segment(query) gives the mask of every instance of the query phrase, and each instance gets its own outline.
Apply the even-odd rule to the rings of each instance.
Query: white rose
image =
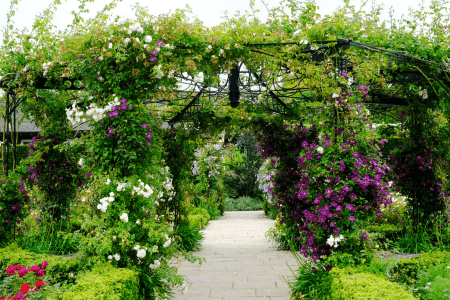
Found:
[[[113,258],[110,254],[108,257],[109,261],[110,260]]]
[[[323,154],[323,148],[319,146],[317,149],[317,151],[321,154]]]
[[[128,215],[125,213],[124,213],[120,216],[120,220],[124,222],[128,222]]]
[[[140,258],[144,258],[146,255],[146,251],[145,249],[141,249],[137,251],[137,257]]]
[[[108,48],[111,49],[112,49],[112,43],[109,43],[109,44]]]
[[[121,260],[120,259],[120,255],[116,253],[114,256],[114,257],[116,260],[117,261]]]
[[[152,37],[151,36],[147,36],[146,35],[145,40],[146,43],[150,43],[152,41]]]

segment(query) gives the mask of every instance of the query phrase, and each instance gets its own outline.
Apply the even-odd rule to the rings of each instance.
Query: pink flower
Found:
[[[46,270],[47,264],[48,266],[48,262],[46,259],[42,264],[41,268],[42,270]]]
[[[40,270],[40,267],[38,266],[33,266],[29,268],[28,271],[31,272],[36,272]]]
[[[22,277],[28,274],[28,269],[27,271],[26,267],[22,267],[18,272],[19,277]]]
[[[145,123],[140,126],[144,129],[145,129],[149,126]]]
[[[354,216],[350,216],[349,219],[352,223],[353,222],[355,221],[355,217]]]

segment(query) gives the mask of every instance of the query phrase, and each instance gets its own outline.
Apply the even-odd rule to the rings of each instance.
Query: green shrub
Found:
[[[211,218],[211,220],[217,220],[221,213],[219,209],[215,206],[212,207],[208,208],[207,207],[207,211]]]
[[[332,300],[346,300],[350,299],[359,300],[380,299],[399,300],[416,299],[408,292],[402,287],[396,283],[390,282],[383,276],[379,276],[369,273],[363,272],[359,273],[353,269],[349,267],[341,269],[336,267],[329,272],[333,278],[331,285]]]
[[[379,225],[370,225],[366,227],[367,231],[375,233],[379,233],[384,235],[386,239],[392,239],[396,237],[400,234],[403,233],[403,228],[395,225],[389,224],[381,224]]]
[[[188,221],[190,226],[196,228],[201,229],[207,225],[210,219],[210,215],[209,215],[207,210],[206,209],[197,207],[191,210],[188,216]]]
[[[422,253],[419,258],[404,259],[398,260],[395,265],[392,269],[390,273],[391,280],[397,282],[401,283],[405,283],[409,285],[414,285],[418,279],[418,275],[421,271],[425,270],[430,267],[440,264],[446,264],[448,267],[450,264],[450,252],[446,252],[436,251],[438,252],[426,253]]]
[[[290,285],[292,295],[294,299],[305,299],[301,297],[307,297],[307,299],[319,299],[326,300],[331,299],[330,289],[332,281],[332,276],[326,271],[324,267],[320,265],[316,267],[311,265],[307,263],[302,263],[299,267],[294,277],[293,281],[289,282],[289,287]]]
[[[228,198],[224,201],[226,201],[226,207],[227,211],[251,211],[262,210],[262,205],[260,201],[259,203],[259,200],[248,197],[243,197],[235,199],[231,198]]]
[[[419,293],[422,297],[424,299],[438,300],[439,299],[449,299],[450,295],[449,283],[450,279],[450,269],[448,268],[448,264],[441,264],[429,267],[428,269],[421,271],[418,275],[417,285]]]
[[[190,251],[195,251],[200,249],[201,244],[200,242],[203,238],[203,233],[200,233],[198,228],[196,227],[191,227],[191,226],[187,224],[179,227],[175,230],[175,234],[181,237],[181,247],[183,250]]]
[[[120,269],[114,267],[108,263],[103,263],[93,267],[93,269],[89,271],[81,273],[76,277],[76,284],[71,287],[68,291],[63,294],[63,300],[82,300],[89,299],[108,300],[135,299],[139,292],[139,280],[137,272],[129,269]]]
[[[21,160],[27,158],[30,149],[28,144],[24,145],[17,145],[16,150],[16,167],[20,162]],[[12,146],[9,154],[8,152],[8,163],[9,169],[12,169],[13,165],[13,155]],[[6,158],[6,154],[5,152],[5,156]],[[1,161],[2,161],[1,157],[0,160]]]

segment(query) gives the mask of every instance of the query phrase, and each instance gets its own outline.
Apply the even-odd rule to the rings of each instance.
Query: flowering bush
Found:
[[[42,212],[46,214],[50,218],[58,222],[66,218],[70,213],[70,206],[76,194],[77,187],[86,183],[89,178],[89,173],[83,176],[76,158],[71,152],[70,147],[66,144],[61,146],[60,144],[65,142],[62,138],[44,137],[39,134],[29,143],[31,162],[27,170],[31,173],[27,177],[33,184],[37,186],[43,195],[41,206]]]
[[[4,175],[2,177],[2,183],[0,183],[0,195],[2,200],[0,203],[0,246],[6,246],[14,237],[16,230],[20,233],[23,229],[21,224],[28,212],[26,204],[29,202],[28,190],[29,190],[27,182],[18,172],[10,172],[8,176]]]
[[[396,191],[405,196],[408,204],[408,217],[412,219],[414,229],[419,223],[425,224],[429,221],[434,221],[435,214],[445,210],[448,203],[449,196],[448,191],[448,180],[444,174],[448,174],[449,169],[448,162],[450,158],[448,151],[448,141],[445,137],[449,134],[448,129],[440,127],[433,115],[422,105],[418,103],[414,103],[408,112],[403,111],[401,114],[402,124],[402,133],[404,144],[395,147],[388,157],[388,161],[393,167],[395,174],[393,181],[393,185]]]
[[[0,298],[0,300],[24,300],[38,292],[40,288],[49,283],[44,277],[45,275],[44,271],[46,270],[47,265],[47,261],[45,261],[39,266],[33,266],[27,269],[27,267],[18,265],[13,265],[9,266],[6,270],[6,274],[12,278],[5,278],[7,282],[13,283],[9,285],[10,292],[16,296],[8,296],[5,298]],[[34,281],[34,286],[30,283]],[[20,293],[15,294],[18,291]],[[5,294],[8,295],[8,292]]]
[[[196,188],[196,195],[194,195],[192,203],[198,206],[202,201],[209,208],[210,205],[217,207],[222,206],[225,200],[225,195],[223,192],[223,178],[225,169],[225,159],[223,155],[220,151],[223,143],[219,142],[215,144],[208,144],[196,149],[194,153],[195,159],[192,164],[192,173],[194,181],[192,183]]]
[[[363,101],[368,92],[365,86],[360,85],[358,91],[338,95],[327,100],[332,106],[321,113],[317,124],[312,124],[309,128],[290,125],[270,124],[262,120],[256,122],[261,128],[259,139],[264,157],[279,157],[279,160],[272,159],[273,164],[277,163],[272,192],[280,218],[280,223],[295,227],[299,232],[297,240],[303,242],[300,252],[306,257],[310,256],[314,260],[318,260],[320,256],[330,254],[331,245],[327,244],[327,239],[332,235],[342,234],[344,238],[357,229],[359,224],[376,214],[381,215],[381,206],[391,203],[389,188],[383,181],[390,167],[380,161],[380,146],[373,142],[365,139],[367,129],[362,125],[367,121],[367,117],[358,101]],[[381,146],[386,142],[382,141]]]

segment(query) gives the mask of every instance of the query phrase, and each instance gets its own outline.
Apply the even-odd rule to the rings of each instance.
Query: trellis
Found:
[[[189,101],[181,111],[177,112],[166,121],[172,126],[202,111],[207,107],[200,99],[207,97],[213,105],[228,97],[231,107],[238,107],[241,98],[251,103],[291,118],[298,118],[290,114],[290,108],[302,102],[314,101],[314,96],[303,94],[312,91],[302,88],[286,88],[279,85],[285,82],[295,80],[300,82],[302,78],[298,77],[285,79],[292,73],[282,58],[276,74],[284,74],[283,80],[272,81],[272,85],[277,88],[267,90],[265,96],[261,97],[268,85],[262,70],[244,69],[245,65],[240,61],[232,68],[225,84],[214,87],[208,84],[199,85],[191,76],[180,74],[173,76],[181,82],[186,81],[193,87],[193,91],[177,90],[177,95],[171,103]],[[408,69],[390,74],[394,78],[386,83],[404,83],[419,82],[425,80],[434,80],[450,95],[450,82],[446,66],[433,62],[410,56],[400,52],[387,50],[354,41],[350,39],[331,41],[314,41],[313,44],[322,45],[314,49],[310,46],[301,51],[297,51],[295,55],[310,54],[312,62],[321,63],[328,57],[332,59],[333,64],[336,69],[335,79],[345,71],[348,72],[352,67],[349,63],[348,54],[344,51],[353,47],[374,52],[379,52],[391,57],[388,61],[402,62],[415,67],[431,66],[439,68],[443,74],[427,74],[419,70]],[[4,172],[8,172],[8,157],[11,146],[13,151],[13,169],[15,165],[17,140],[16,112],[22,102],[16,95],[12,84],[17,78],[18,74],[11,73],[4,76],[0,82],[0,88],[6,89],[5,119],[4,138],[7,150],[4,159]],[[373,90],[369,95],[367,103],[361,103],[367,106],[372,113],[386,115],[395,119],[397,117],[387,113],[392,107],[409,105],[407,99],[393,96],[387,96]],[[296,43],[265,43],[263,44],[243,44],[252,52],[271,56],[275,56],[254,48],[258,47],[299,45]],[[48,89],[56,82],[46,85],[47,79],[42,77],[32,83],[35,89]],[[77,79],[73,78],[61,78],[64,82],[69,80],[72,84],[68,87],[64,86],[64,90],[81,90],[73,84]],[[154,101],[146,101],[145,104],[169,104],[167,100],[161,99]],[[298,101],[284,102],[281,98],[294,99],[296,94],[300,94]],[[244,76],[249,78],[246,85],[242,79]],[[327,47],[331,43],[335,43],[334,47]],[[187,49],[190,47],[177,47],[181,49]],[[78,106],[83,107],[83,103],[77,103]],[[212,87],[218,91],[211,91]]]

